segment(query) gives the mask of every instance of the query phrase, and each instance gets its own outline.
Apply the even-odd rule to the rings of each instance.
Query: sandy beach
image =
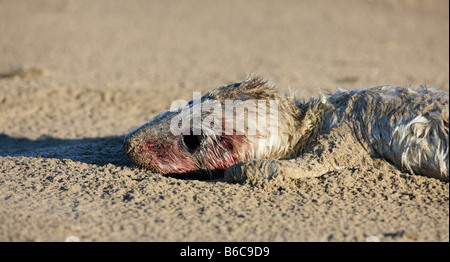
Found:
[[[319,90],[354,89],[384,85],[422,85],[449,92],[449,2],[445,0],[416,0],[394,1],[383,0],[309,1],[211,1],[201,0],[179,1],[50,1],[0,0],[0,168],[0,241],[43,241],[62,242],[73,235],[80,241],[341,241],[364,242],[371,236],[382,242],[423,241],[449,241],[449,183],[435,179],[403,173],[386,163],[375,167],[358,166],[327,174],[322,177],[275,183],[227,183],[221,179],[198,179],[167,177],[134,167],[123,152],[122,145],[125,134],[168,108],[174,100],[191,100],[194,92],[203,92],[223,84],[242,81],[249,74],[259,74],[274,82],[281,91],[295,90],[306,98],[318,95]]]

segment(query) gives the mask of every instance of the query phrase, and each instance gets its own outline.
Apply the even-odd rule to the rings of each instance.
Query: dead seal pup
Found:
[[[396,86],[382,86],[357,90],[340,90],[326,97],[322,95],[317,99],[302,101],[289,94],[279,94],[273,85],[259,77],[250,77],[242,82],[222,86],[190,101],[185,107],[161,113],[127,135],[124,144],[125,152],[132,162],[155,173],[166,174],[194,173],[223,174],[228,181],[241,181],[251,176],[267,178],[282,176],[291,178],[314,177],[342,168],[371,163],[370,159],[384,159],[405,172],[432,177],[448,181],[449,160],[448,156],[449,138],[449,93],[422,87],[418,89]]]

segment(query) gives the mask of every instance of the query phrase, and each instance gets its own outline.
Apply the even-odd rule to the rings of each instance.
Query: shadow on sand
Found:
[[[0,134],[0,157],[17,157],[21,156],[28,157],[38,157],[60,159],[69,159],[75,161],[102,166],[110,164],[122,167],[134,167],[133,163],[128,159],[124,152],[122,147],[125,135],[94,138],[70,139],[62,139],[44,136],[35,140],[31,140],[26,138],[15,138],[4,134]],[[168,176],[180,179],[209,180],[214,179],[205,174],[174,174]],[[220,179],[220,176],[215,179]]]
[[[112,164],[119,166],[133,166],[124,153],[122,147],[124,136],[115,136],[96,138],[68,139],[63,139],[48,137],[42,137],[35,140],[31,140],[26,138],[15,138],[4,134],[0,134],[0,157],[13,156],[38,157],[62,159],[69,159],[86,163],[91,164],[103,165]]]

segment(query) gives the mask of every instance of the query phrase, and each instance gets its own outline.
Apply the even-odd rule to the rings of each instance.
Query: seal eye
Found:
[[[200,145],[200,136],[196,135],[184,135],[182,139],[183,142],[186,148],[191,152],[196,150]]]

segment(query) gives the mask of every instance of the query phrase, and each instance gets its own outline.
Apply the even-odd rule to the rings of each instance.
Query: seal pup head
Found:
[[[159,174],[205,173],[211,176],[215,174],[222,174],[230,166],[244,160],[269,158],[274,159],[289,158],[298,148],[298,138],[296,134],[302,117],[301,111],[292,98],[287,95],[280,95],[276,90],[273,85],[259,77],[249,77],[243,82],[225,85],[211,91],[202,96],[189,101],[185,107],[164,112],[156,116],[146,123],[128,134],[125,139],[124,146],[125,152],[131,161],[138,166]]]

